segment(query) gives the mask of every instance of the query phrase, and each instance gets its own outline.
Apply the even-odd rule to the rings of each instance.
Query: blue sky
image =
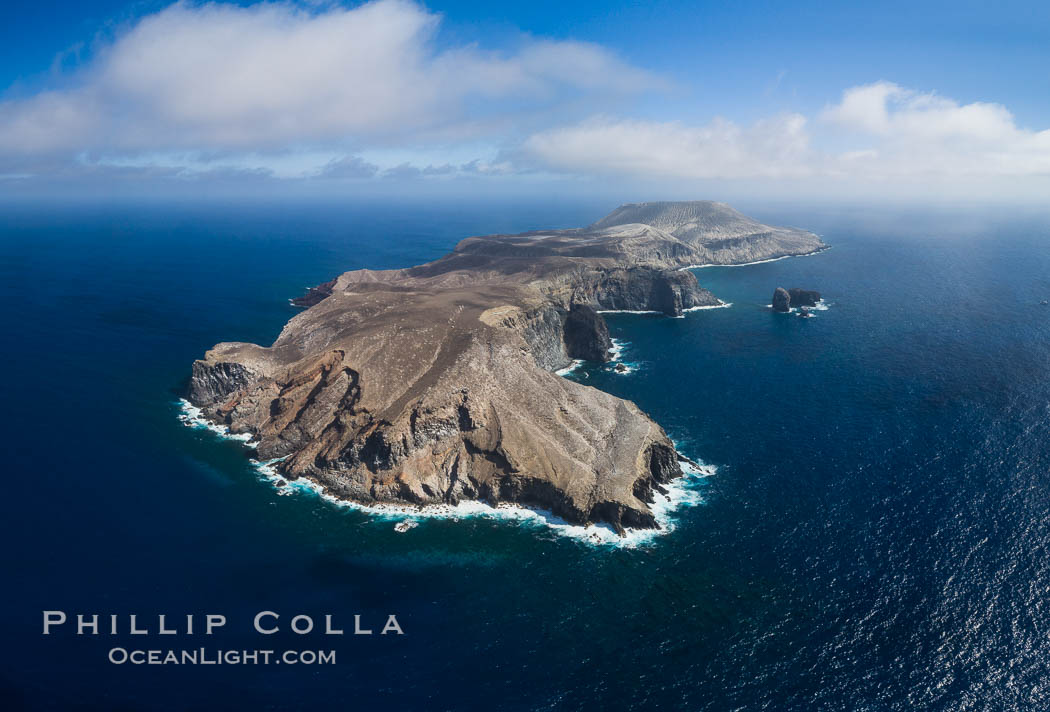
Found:
[[[381,0],[365,5],[333,2],[193,3],[43,0],[0,7],[0,194],[92,190],[235,188],[240,191],[444,191],[591,190],[611,185],[649,195],[667,186],[681,192],[728,191],[792,195],[856,194],[1047,195],[1050,168],[1050,4],[1039,2],[735,2],[482,3]]]

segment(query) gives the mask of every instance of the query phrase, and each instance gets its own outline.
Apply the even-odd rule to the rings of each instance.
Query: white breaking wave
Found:
[[[716,267],[742,267],[773,262],[794,257],[806,257],[816,255],[831,249],[829,245],[809,253],[798,255],[785,255],[778,257],[744,263],[730,264],[717,264],[711,263],[688,265],[684,267],[678,268],[678,271]]]
[[[584,363],[583,360],[577,359],[571,362],[569,366],[559,369],[554,372],[557,375],[561,376],[565,376],[574,371],[580,366]]]
[[[831,305],[831,303],[827,303],[823,298],[817,301],[816,306],[808,306],[805,308],[811,312],[816,311],[827,311]],[[777,312],[780,313],[797,313],[800,309],[796,307],[789,307],[789,312]],[[768,303],[765,307],[772,309],[773,305]]]
[[[228,427],[213,423],[204,417],[202,410],[183,398],[178,402],[182,412],[177,418],[184,424],[195,429],[208,430],[225,439],[239,441],[250,447],[254,447],[255,443],[252,442],[252,435],[247,433],[239,434],[232,433]]]
[[[709,305],[695,306],[683,310],[683,314],[672,318],[685,319],[685,313],[705,310],[727,308],[731,307],[733,303],[725,302],[721,302],[716,305]]]
[[[608,309],[604,310],[596,310],[596,313],[604,314],[611,313],[638,314],[663,314],[664,312],[653,310],[627,310]]]
[[[464,501],[454,505],[427,505],[422,507],[390,504],[363,504],[341,499],[327,493],[322,485],[307,478],[288,480],[277,471],[276,466],[284,457],[265,461],[250,459],[251,463],[263,480],[273,485],[280,496],[301,495],[315,496],[336,506],[367,513],[382,521],[420,521],[428,519],[446,519],[457,520],[481,517],[515,522],[521,525],[544,528],[559,536],[564,536],[595,545],[629,548],[651,543],[658,537],[673,531],[676,525],[676,515],[681,508],[695,506],[704,501],[696,488],[701,480],[716,473],[715,465],[681,463],[684,475],[665,487],[666,494],[655,492],[651,510],[661,529],[627,529],[623,538],[606,524],[585,526],[572,524],[545,510],[510,504],[493,505],[477,501]],[[222,438],[235,440],[249,447],[255,447],[248,434],[232,434],[226,426],[214,424],[204,418],[201,409],[180,398],[179,405],[183,412],[177,418],[189,427],[209,431]]]
[[[626,536],[621,537],[608,525],[577,525],[568,522],[549,511],[512,504],[502,504],[495,506],[475,500],[464,501],[454,505],[449,504],[417,506],[393,504],[363,504],[338,498],[328,493],[322,485],[307,478],[288,481],[273,467],[280,459],[266,462],[252,461],[262,478],[275,486],[279,494],[314,496],[335,506],[367,513],[381,521],[399,522],[406,521],[420,522],[430,519],[464,520],[478,518],[512,521],[521,525],[544,528],[559,536],[569,537],[589,544],[629,548],[651,543],[658,537],[673,531],[676,526],[676,515],[681,508],[699,505],[704,501],[696,488],[699,481],[716,473],[716,468],[710,465],[681,463],[684,475],[665,487],[667,494],[654,493],[654,502],[649,506],[661,529],[626,529]]]
[[[627,314],[650,315],[663,315],[665,312],[652,310],[597,310],[597,313],[604,314]],[[731,307],[732,303],[721,302],[716,305],[701,305],[683,309],[683,313],[709,309],[714,309]],[[683,318],[682,315],[670,318]],[[690,269],[688,268],[680,268],[683,269]]]
[[[732,306],[732,303],[720,301],[718,305],[706,305],[694,306],[689,308],[683,309],[683,312],[691,312],[703,310],[714,309],[727,308]]]
[[[717,267],[742,267],[773,262],[798,256],[810,256],[808,255],[785,255],[779,257],[753,261],[752,262],[732,264],[718,264],[712,263],[689,265],[681,268],[677,271]]]

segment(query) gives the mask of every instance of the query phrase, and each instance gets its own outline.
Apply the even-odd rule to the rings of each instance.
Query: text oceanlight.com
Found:
[[[157,650],[127,649],[118,647],[110,650],[108,656],[109,662],[118,665],[126,664],[141,665],[237,665],[280,664],[329,665],[336,664],[336,650],[287,650],[279,652],[272,650],[216,650],[210,651],[204,648],[175,650]]]

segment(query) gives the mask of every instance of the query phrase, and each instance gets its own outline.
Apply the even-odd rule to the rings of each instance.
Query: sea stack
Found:
[[[820,293],[814,290],[807,290],[799,288],[795,288],[785,289],[781,287],[777,287],[774,292],[772,303],[773,310],[777,312],[786,313],[790,311],[792,307],[798,308],[805,307],[815,307],[821,299]]]
[[[821,299],[821,295],[818,291],[801,289],[796,287],[788,290],[790,297],[790,305],[796,307],[815,307]]]
[[[775,312],[787,313],[790,311],[791,303],[791,297],[788,291],[781,287],[777,287],[774,292],[772,300],[772,307]]]
[[[631,402],[556,375],[576,357],[608,361],[609,334],[599,310],[657,311],[675,317],[692,307],[720,304],[685,267],[707,264],[735,264],[816,252],[826,247],[817,236],[804,230],[766,226],[716,202],[627,204],[591,227],[466,238],[446,257],[414,268],[348,271],[295,301],[307,308],[289,321],[272,346],[221,342],[194,363],[187,397],[212,421],[253,438],[258,459],[280,461],[273,466],[284,479],[309,478],[335,497],[362,503],[452,504],[466,499],[541,507],[576,524],[605,523],[617,530],[659,527],[653,511],[654,493],[682,473],[676,448],[662,428]]]

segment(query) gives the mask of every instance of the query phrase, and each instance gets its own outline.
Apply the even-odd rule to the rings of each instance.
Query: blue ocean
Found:
[[[181,422],[179,401],[192,361],[219,340],[271,343],[296,310],[287,300],[347,269],[409,266],[440,257],[464,236],[589,224],[615,207],[615,201],[359,203],[0,205],[0,284],[4,306],[3,585],[0,710],[262,710],[1037,710],[1050,708],[1050,310],[1050,216],[1036,211],[953,207],[734,205],[762,222],[802,227],[821,234],[832,249],[813,256],[739,267],[697,269],[698,281],[732,306],[671,319],[652,315],[607,315],[629,373],[587,364],[566,376],[637,402],[665,428],[683,452],[714,470],[686,484],[693,501],[672,513],[673,531],[633,545],[594,544],[536,522],[484,517],[424,519],[404,534],[390,520],[328,502],[307,491],[284,497],[260,475],[243,444]],[[336,650],[336,665],[116,665],[106,657],[115,647]],[[212,636],[76,635],[71,625],[42,636],[43,610],[157,619],[223,613],[229,624]],[[333,614],[349,633],[356,616],[375,632],[395,613],[405,634],[336,637],[283,630],[261,642],[250,621],[265,609],[283,616]],[[767,305],[776,286],[819,289],[827,307],[808,319],[772,313]]]

